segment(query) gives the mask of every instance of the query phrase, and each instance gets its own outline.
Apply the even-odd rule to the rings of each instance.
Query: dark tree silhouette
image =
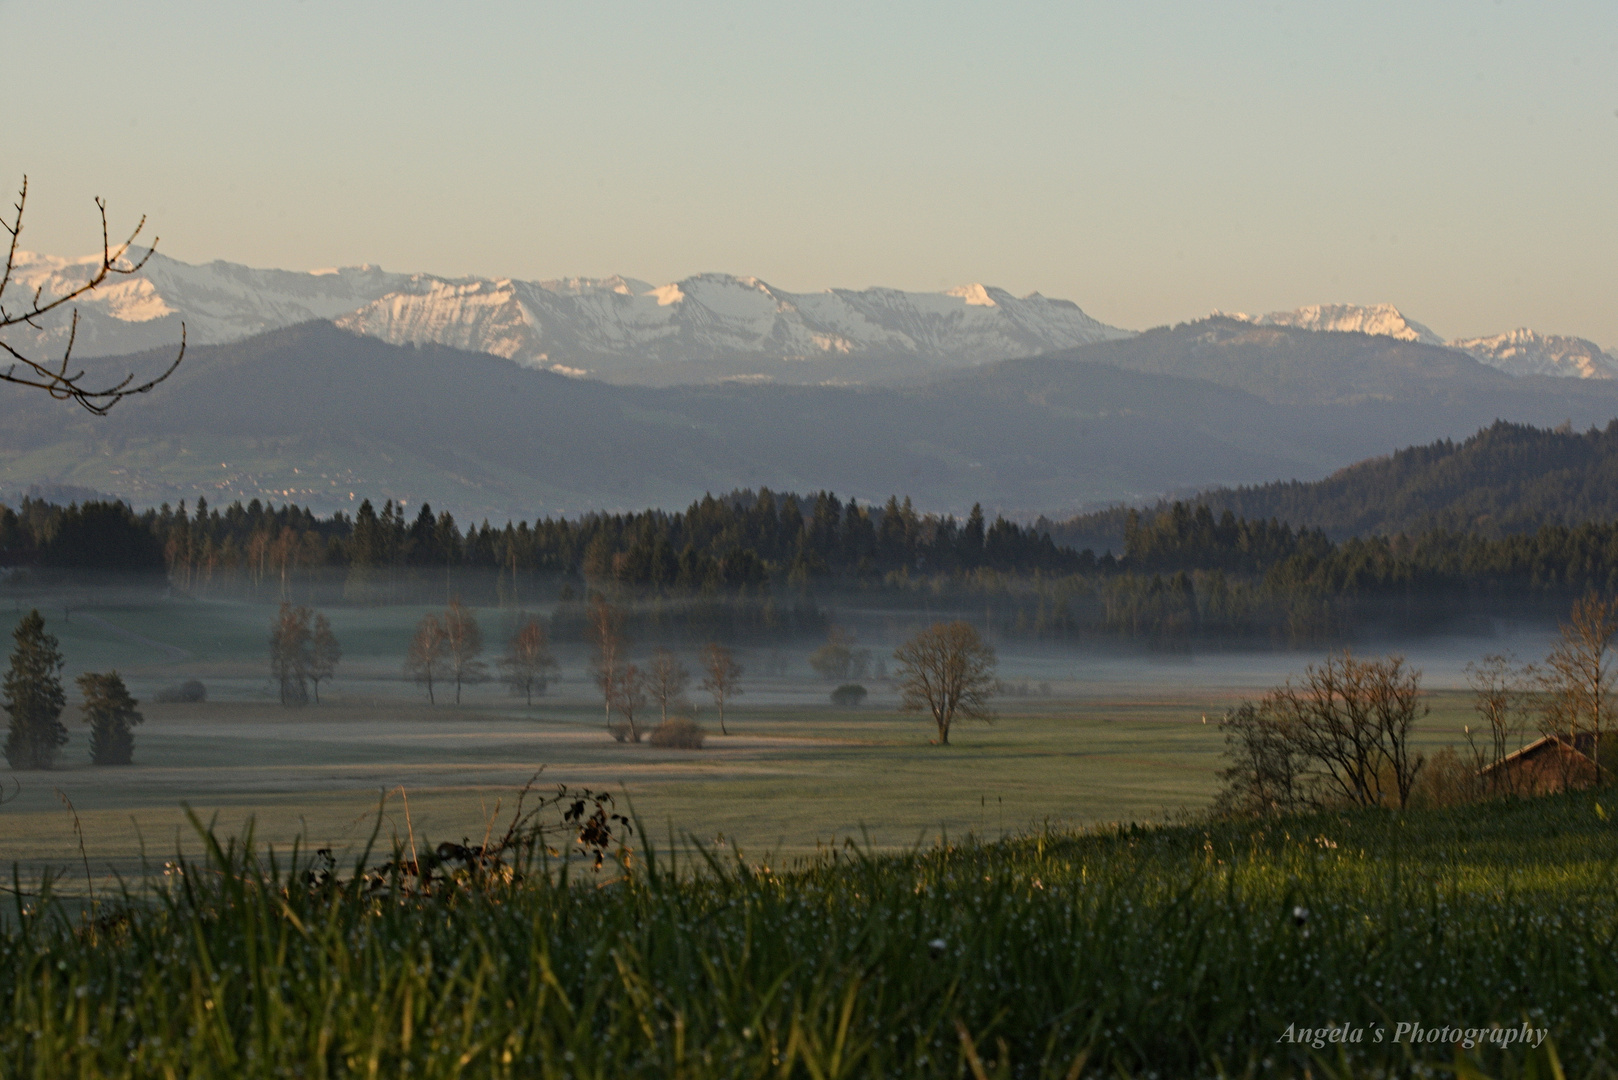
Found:
[[[130,695],[122,677],[115,671],[103,674],[89,673],[80,676],[77,682],[84,696],[83,720],[91,725],[90,748],[92,762],[97,765],[126,765],[132,762],[133,736],[132,728],[143,722],[144,718],[137,708],[138,702]]]
[[[61,679],[63,660],[55,636],[45,633],[43,616],[35,608],[20,621],[13,634],[16,643],[3,685],[4,707],[10,718],[4,753],[13,770],[50,768],[54,763],[59,749],[67,740],[67,732],[60,720],[66,701]]]

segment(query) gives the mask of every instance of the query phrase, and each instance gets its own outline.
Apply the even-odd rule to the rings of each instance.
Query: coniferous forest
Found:
[[[1464,444],[1419,448],[1346,471],[1316,485],[1314,496],[1289,489],[1292,508],[1344,504],[1352,491],[1367,506],[1437,476],[1464,487],[1466,467],[1492,471],[1493,527],[1457,528],[1453,514],[1423,530],[1336,538],[1325,528],[1295,527],[1279,517],[1245,517],[1202,500],[1107,512],[1122,529],[1117,553],[1059,544],[1065,530],[1042,521],[1029,526],[974,511],[964,519],[918,512],[906,498],[868,507],[827,492],[804,495],[758,490],[706,497],[685,508],[472,526],[423,504],[412,512],[393,502],[324,517],[294,505],[165,506],[139,513],[123,503],[89,502],[64,507],[30,499],[0,511],[0,560],[17,583],[37,574],[132,573],[181,595],[362,604],[442,601],[449,596],[513,605],[562,601],[561,621],[593,591],[610,591],[676,623],[696,619],[709,633],[817,633],[826,625],[825,607],[846,604],[967,612],[999,632],[1032,639],[1123,638],[1168,645],[1192,640],[1303,643],[1330,641],[1385,626],[1435,630],[1490,616],[1550,617],[1587,589],[1618,589],[1618,521],[1594,515],[1587,496],[1618,444],[1618,429],[1581,435],[1497,425]],[[1545,506],[1545,486],[1511,479],[1501,460],[1516,461],[1518,472],[1555,472],[1567,505]],[[1556,523],[1504,532],[1500,520],[1526,525],[1538,516]],[[1355,469],[1393,477],[1380,488]]]

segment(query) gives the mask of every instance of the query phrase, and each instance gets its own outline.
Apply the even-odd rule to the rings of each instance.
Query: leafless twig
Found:
[[[0,331],[22,325],[41,330],[40,319],[92,292],[113,275],[132,275],[140,271],[155,251],[156,237],[136,262],[125,258],[146,223],[144,215],[126,240],[115,246],[110,242],[105,200],[94,199],[102,221],[103,251],[99,267],[85,282],[59,296],[47,299],[40,284],[22,307],[14,310],[5,305],[6,290],[12,287],[29,184],[24,175],[12,220],[0,220],[0,224],[10,235],[4,267],[0,274]],[[43,390],[56,400],[73,400],[96,416],[104,415],[124,397],[146,393],[170,377],[185,356],[185,325],[181,325],[181,345],[173,361],[160,375],[137,384],[134,372],[118,382],[95,390],[84,384],[85,370],[69,371],[79,323],[78,309],[73,307],[67,344],[58,362],[34,360],[0,337],[0,351],[13,362],[0,373],[0,381]]]

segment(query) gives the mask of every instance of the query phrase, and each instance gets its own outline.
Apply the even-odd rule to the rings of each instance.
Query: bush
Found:
[[[1425,763],[1425,767],[1417,774],[1411,792],[1410,807],[1423,809],[1452,807],[1479,801],[1484,792],[1475,767],[1461,759],[1452,748],[1446,746]]]
[[[200,680],[192,679],[162,688],[154,694],[153,700],[160,703],[200,703],[206,701],[206,688]]]
[[[656,726],[650,734],[649,740],[652,745],[658,747],[684,749],[702,749],[706,732],[692,719],[685,717],[672,717]]]
[[[863,685],[850,683],[839,686],[831,692],[830,697],[833,704],[842,707],[856,707],[862,704],[868,693]]]

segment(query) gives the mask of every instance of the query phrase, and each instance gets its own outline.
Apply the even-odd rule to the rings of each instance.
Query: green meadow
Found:
[[[1001,698],[997,723],[961,726],[943,748],[879,679],[865,708],[835,709],[799,657],[758,649],[724,736],[710,707],[705,747],[687,752],[614,742],[604,730],[581,648],[561,642],[562,678],[531,709],[490,683],[432,705],[398,671],[402,644],[422,608],[334,609],[346,659],[318,706],[276,705],[264,666],[268,606],[53,596],[42,607],[74,673],[118,667],[144,703],[133,766],[92,768],[70,706],[71,739],[56,770],[8,775],[0,842],[17,875],[0,942],[0,1076],[1018,1077],[1143,1076],[1607,1076],[1618,1017],[1618,831],[1597,794],[1412,813],[1358,812],[1245,824],[1204,820],[1221,765],[1220,712],[1312,657],[1089,663],[1049,653],[1002,654],[1002,671],[1022,695]],[[569,831],[550,808],[548,847],[526,849],[524,862],[421,882],[377,867],[447,841],[477,845],[505,830],[520,790],[538,772],[534,792],[605,790],[638,825],[598,872],[567,856]],[[1472,712],[1465,692],[1438,689],[1417,738],[1428,753],[1456,743]],[[206,703],[156,703],[156,692],[189,677],[209,686]],[[316,848],[334,853],[335,876],[310,878]],[[480,611],[492,648],[510,612]]]

